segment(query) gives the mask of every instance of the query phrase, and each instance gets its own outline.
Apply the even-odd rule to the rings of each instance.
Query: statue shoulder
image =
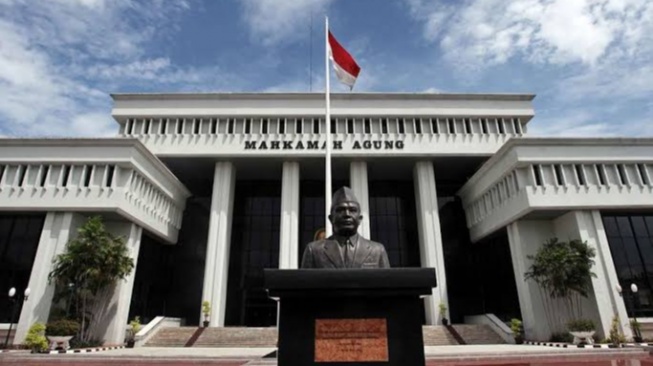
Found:
[[[324,246],[326,242],[326,239],[323,239],[319,240],[311,242],[307,245],[307,249],[318,250],[322,249]]]
[[[385,249],[385,245],[381,243],[362,237],[359,238],[369,243],[370,246],[377,248]]]

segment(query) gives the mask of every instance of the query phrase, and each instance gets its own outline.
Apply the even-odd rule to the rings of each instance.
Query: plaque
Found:
[[[387,328],[386,318],[378,319],[315,319],[315,362],[385,362],[389,360],[388,351]]]

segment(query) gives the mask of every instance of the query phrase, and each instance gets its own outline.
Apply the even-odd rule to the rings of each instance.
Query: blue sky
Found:
[[[111,103],[109,92],[233,92],[324,91],[324,14],[328,14],[333,32],[363,68],[353,92],[407,92],[534,93],[536,116],[529,126],[530,134],[564,136],[652,136],[653,128],[653,2],[646,0],[477,0],[454,1],[398,0],[197,0],[0,0],[0,136],[112,136],[118,130],[110,115]],[[346,91],[346,87],[332,83],[334,91]]]

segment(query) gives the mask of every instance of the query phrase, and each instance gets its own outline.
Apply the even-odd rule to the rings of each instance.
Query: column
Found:
[[[300,166],[298,162],[283,162],[282,181],[281,204],[280,235],[279,269],[298,269],[299,230],[300,170]]]
[[[351,188],[358,199],[360,204],[361,211],[363,218],[358,230],[359,234],[366,238],[370,238],[371,231],[370,228],[369,205],[368,177],[367,172],[367,163],[364,161],[354,161],[350,163],[350,180]]]
[[[234,165],[230,162],[217,162],[215,166],[207,245],[206,259],[202,301],[209,301],[212,309],[209,326],[224,326],[227,290],[227,283],[230,249],[233,206],[236,173]],[[198,304],[198,312],[200,323],[203,319],[200,304]]]
[[[415,164],[413,172],[416,198],[417,218],[419,236],[421,267],[433,267],[436,271],[437,287],[432,290],[432,295],[425,298],[426,320],[427,324],[434,325],[441,321],[439,316],[439,305],[442,301],[446,306],[448,302],[444,257],[441,234],[434,169],[431,161],[420,161]]]
[[[127,248],[130,256],[133,260],[134,264],[134,268],[125,279],[118,280],[114,286],[105,290],[98,295],[105,300],[98,302],[97,307],[94,311],[97,320],[95,328],[90,330],[98,339],[103,339],[106,344],[120,344],[124,342],[127,326],[130,319],[128,318],[137,266],[138,256],[140,248],[142,233],[142,228],[135,224],[130,222],[106,222],[105,226],[108,232],[115,236],[125,238]]]
[[[23,304],[16,330],[14,341],[15,345],[22,343],[30,326],[36,322],[47,323],[55,289],[55,285],[49,283],[48,276],[53,267],[53,259],[64,251],[66,245],[71,238],[75,237],[77,228],[84,222],[84,216],[71,212],[48,212],[44,224],[31,272],[28,286],[31,291],[29,298]],[[16,289],[20,293],[25,289]]]
[[[548,319],[544,307],[539,287],[534,281],[525,281],[524,274],[528,271],[531,261],[527,257],[536,253],[541,244],[551,237],[552,226],[548,221],[542,220],[525,221],[521,220],[512,223],[507,226],[507,231],[511,256],[522,319],[526,339],[532,340],[547,341],[552,333],[548,323]]]

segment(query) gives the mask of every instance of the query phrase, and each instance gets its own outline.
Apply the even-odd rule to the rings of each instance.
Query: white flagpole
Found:
[[[328,17],[325,15],[325,75],[326,91],[325,95],[326,101],[326,115],[325,119],[326,133],[326,155],[325,188],[325,223],[326,237],[332,236],[332,229],[328,217],[330,213],[332,195],[331,172],[331,134],[330,101],[329,55],[329,40],[328,36],[329,32]]]

